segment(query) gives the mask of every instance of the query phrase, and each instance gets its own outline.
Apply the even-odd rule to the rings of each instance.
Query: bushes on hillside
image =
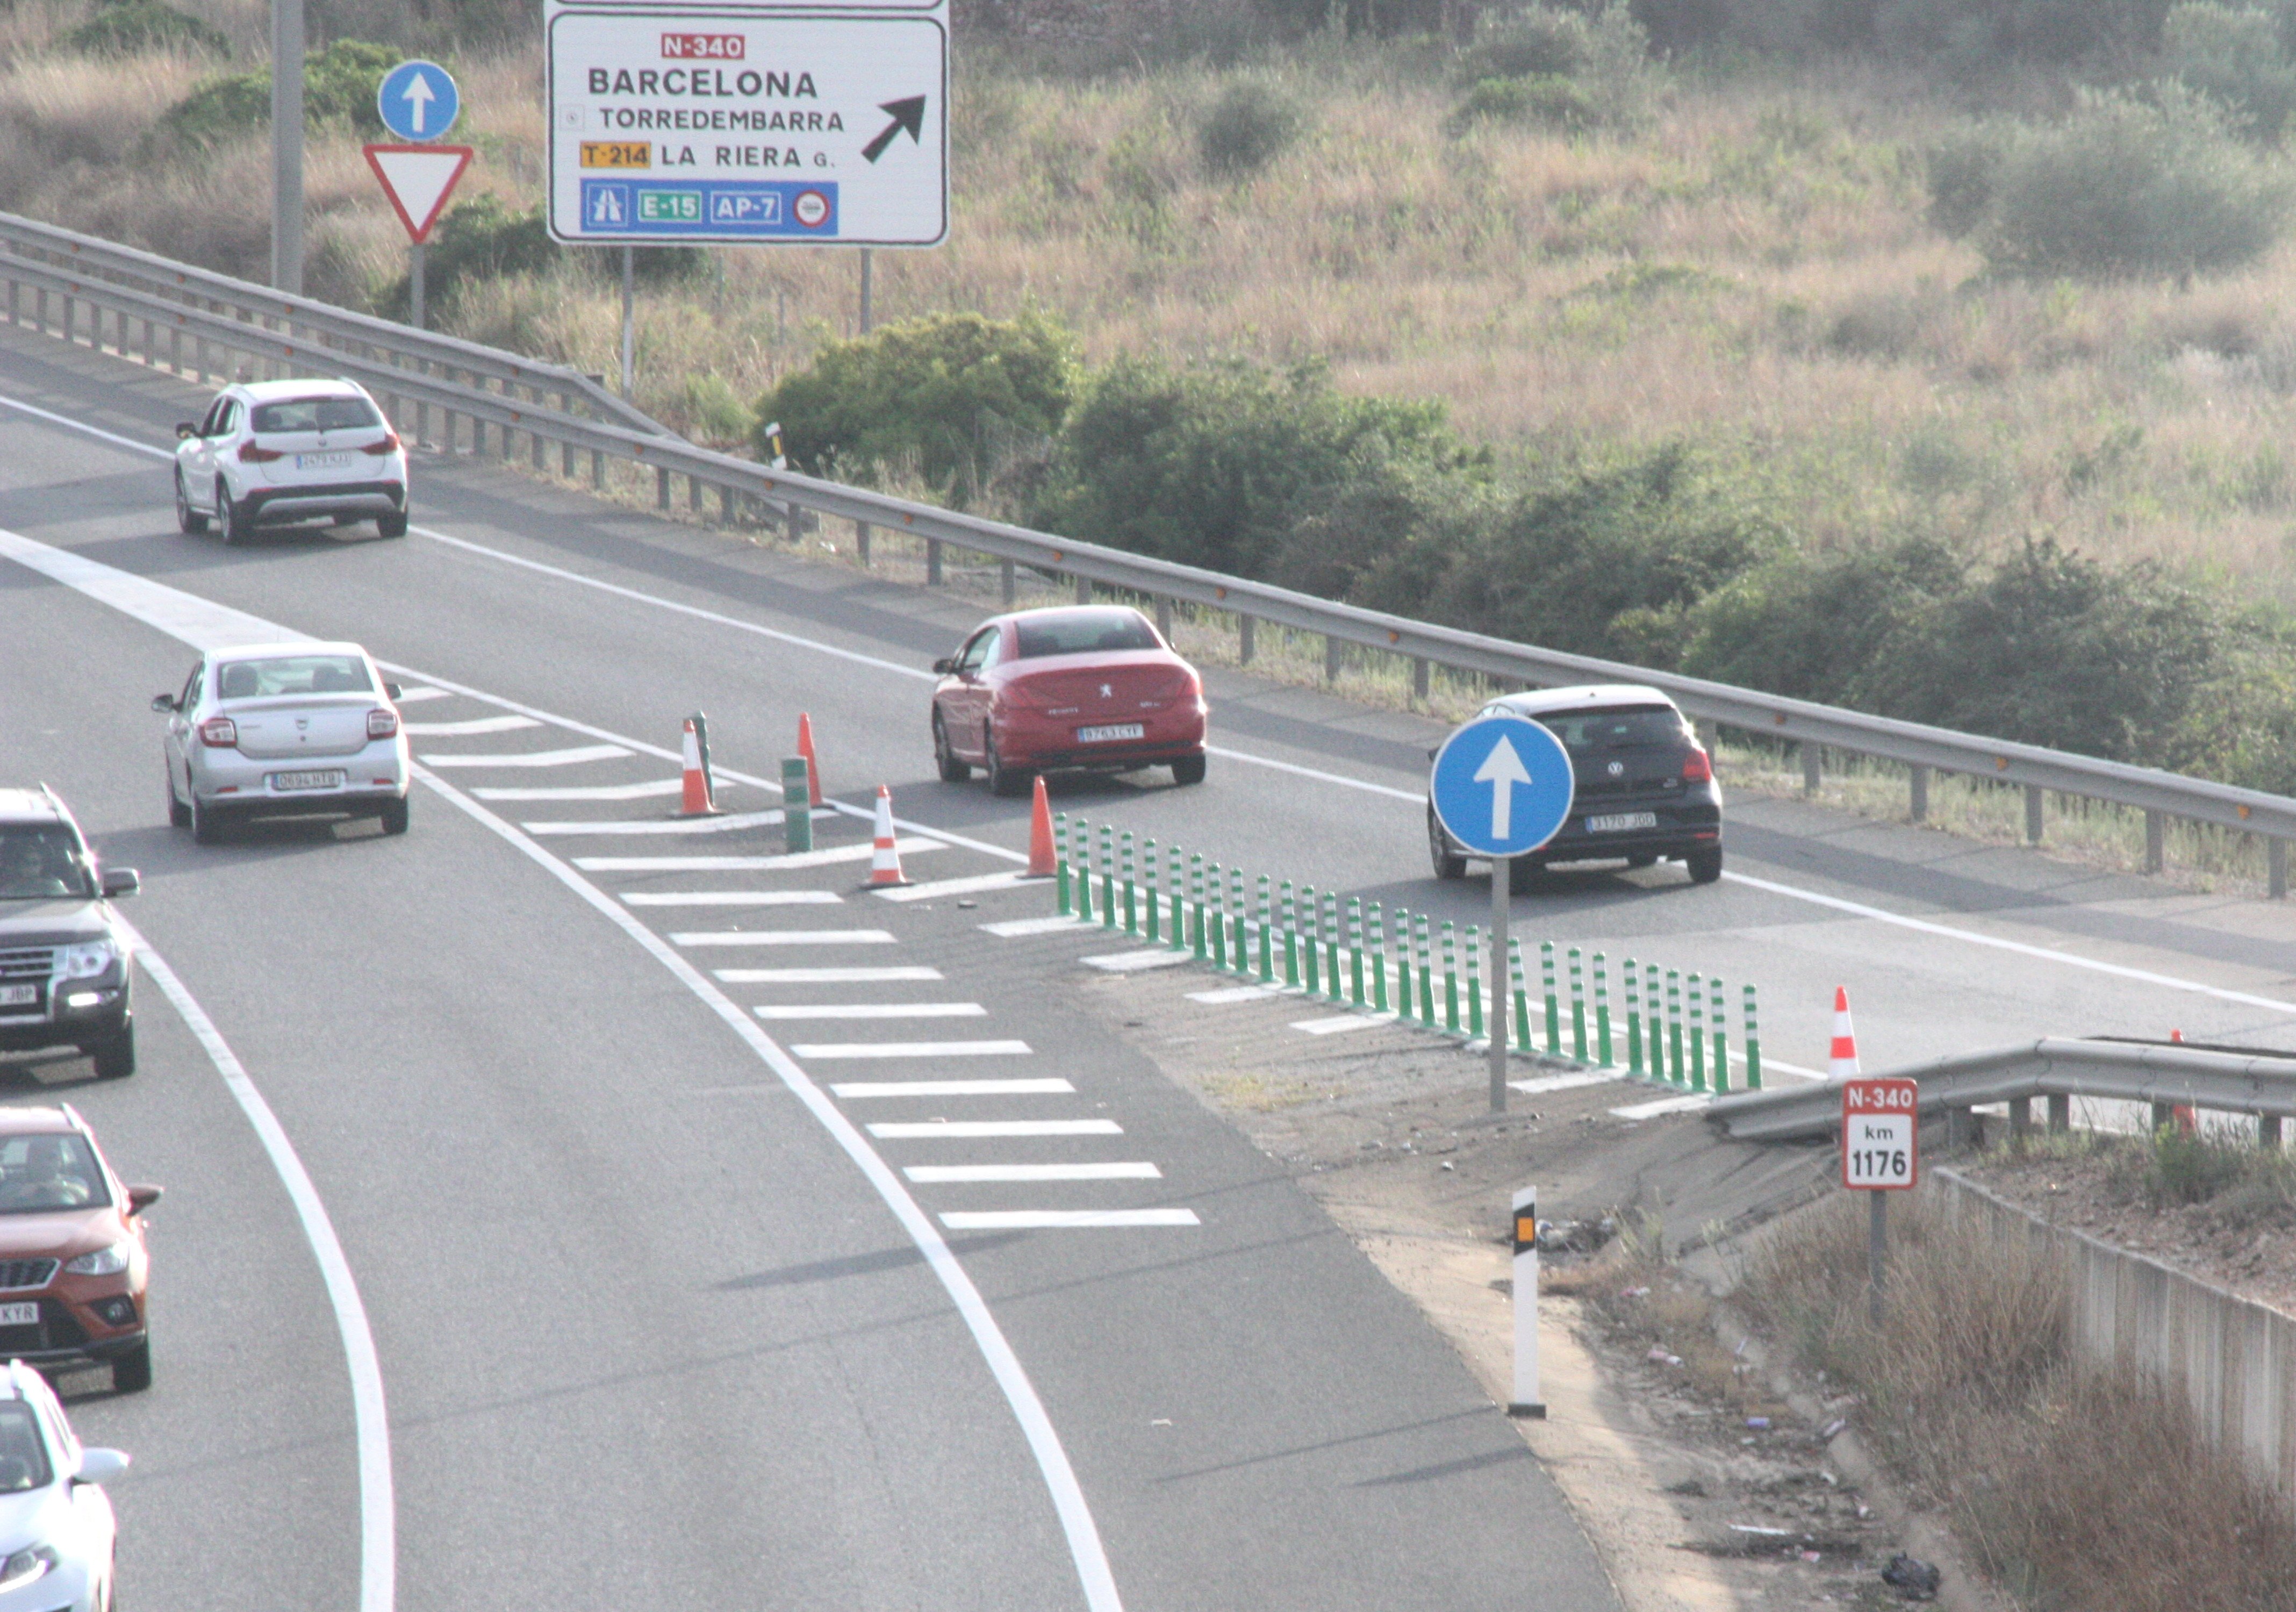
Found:
[[[2206,0],[2188,0],[2171,10],[2162,27],[2162,59],[2168,72],[2188,89],[2214,102],[2234,130],[2265,144],[2276,140],[2296,106],[2296,67],[2292,67],[2276,19],[2262,9],[2229,7]]]
[[[307,56],[304,71],[305,116],[309,124],[340,124],[369,139],[383,137],[376,98],[381,78],[402,59],[395,47],[353,40],[339,40]],[[208,79],[162,116],[159,126],[179,139],[202,145],[267,127],[270,116],[271,76],[268,65],[250,71]]]
[[[215,26],[157,0],[102,0],[92,16],[57,37],[56,45],[64,51],[92,56],[116,56],[165,50],[205,53],[227,60],[231,53],[227,37]]]
[[[1582,12],[1535,6],[1484,27],[1473,45],[1462,53],[1453,78],[1464,95],[1446,122],[1455,137],[1482,123],[1535,123],[1571,132],[1633,125],[1645,116],[1649,96],[1648,37],[1623,5],[1604,4]]]
[[[1305,111],[1295,99],[1271,85],[1247,80],[1231,85],[1212,103],[1204,115],[1198,130],[1198,153],[1207,171],[1224,177],[1240,177],[1260,169],[1295,144],[1306,124]]]

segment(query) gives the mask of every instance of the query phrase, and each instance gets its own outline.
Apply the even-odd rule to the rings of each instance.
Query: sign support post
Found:
[[[1489,1108],[1494,1115],[1507,1111],[1508,1014],[1511,994],[1509,933],[1513,858],[1501,857],[1491,862],[1490,942],[1486,971],[1489,976],[1490,1003],[1487,1023],[1489,1033]]]
[[[865,246],[860,249],[859,307],[858,325],[859,334],[866,336],[873,329],[873,259],[871,249]]]
[[[1844,1188],[1868,1192],[1869,1320],[1878,1329],[1886,1319],[1887,1243],[1887,1197],[1890,1191],[1913,1189],[1918,1181],[1918,1082],[1913,1080],[1850,1078],[1841,1082],[1841,1170]]]
[[[1513,1196],[1513,1251],[1511,1288],[1514,1340],[1513,1396],[1507,1410],[1511,1417],[1545,1419],[1547,1409],[1540,1397],[1538,1353],[1538,1305],[1537,1187],[1533,1185],[1518,1188]]]
[[[1869,1320],[1878,1328],[1883,1324],[1885,1314],[1887,1237],[1887,1192],[1882,1188],[1869,1189]]]
[[[425,288],[426,247],[422,243],[414,243],[409,249],[410,324],[417,330],[426,329],[426,292]]]
[[[634,248],[626,243],[621,249],[621,335],[620,356],[621,393],[626,400],[632,398],[634,391]]]
[[[273,208],[271,268],[272,288],[298,296],[303,290],[304,236],[304,80],[302,69],[306,54],[304,0],[272,0],[272,71],[271,95]]]

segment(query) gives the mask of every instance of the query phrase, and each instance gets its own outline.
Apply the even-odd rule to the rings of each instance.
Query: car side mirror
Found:
[[[190,440],[200,435],[198,424],[191,422],[178,422],[175,427],[175,434],[178,440]]]
[[[138,870],[131,868],[105,869],[102,882],[102,892],[106,899],[134,895],[140,892],[140,875]]]
[[[395,703],[400,701],[403,696],[402,686],[398,683],[386,680],[381,687],[385,695]]]
[[[135,1184],[126,1188],[130,1213],[139,1214],[146,1211],[160,1200],[164,1191],[160,1186],[150,1184]]]
[[[931,670],[938,675],[952,675],[956,670],[956,661],[955,657],[942,657],[933,662]]]
[[[170,694],[164,693],[154,695],[150,703],[150,709],[155,712],[172,713],[178,710],[176,697]]]
[[[132,1458],[125,1452],[115,1449],[96,1447],[83,1450],[73,1481],[100,1485],[124,1474],[129,1468]]]

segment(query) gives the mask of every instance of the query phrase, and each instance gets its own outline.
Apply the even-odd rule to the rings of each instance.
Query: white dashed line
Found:
[[[1060,1229],[1104,1229],[1191,1227],[1201,1224],[1194,1212],[1183,1208],[1126,1210],[947,1212],[939,1216],[945,1227],[954,1230]]]
[[[723,891],[648,892],[625,892],[619,898],[631,907],[756,907],[840,904],[843,898],[835,892],[814,890],[787,891]]]
[[[1078,926],[1082,921],[1068,915],[981,924],[977,928],[998,938],[1021,938]]]
[[[1374,1016],[1347,1014],[1332,1016],[1292,1023],[1290,1028],[1316,1036],[1343,1033],[1375,1027],[1386,1022],[1392,1022],[1392,1016],[1386,1019]]]
[[[1029,1056],[1033,1050],[1026,1041],[1016,1040],[985,1040],[966,1041],[939,1041],[796,1044],[791,1047],[791,1055],[801,1059],[818,1061],[860,1059],[1008,1056]]]
[[[937,968],[928,966],[823,966],[776,968],[732,968],[714,970],[714,978],[725,983],[768,984],[865,983],[906,982],[939,982],[945,978]]]
[[[449,691],[433,687],[417,686],[404,687],[393,703],[402,707],[407,704],[454,697]]]
[[[1074,1088],[1067,1080],[1056,1078],[1021,1080],[938,1081],[867,1082],[842,1082],[831,1085],[831,1091],[841,1099],[977,1096],[1073,1095]]]
[[[987,1016],[984,1006],[972,1002],[914,1002],[907,1003],[820,1004],[760,1006],[751,1008],[758,1018],[772,1021],[834,1019],[871,1020],[930,1018],[964,1018]]]
[[[1226,1005],[1282,994],[1280,988],[1268,985],[1242,985],[1219,988],[1202,991],[1187,993],[1187,999],[1205,1005]]]
[[[885,930],[854,929],[850,930],[689,932],[673,933],[667,937],[676,946],[695,948],[816,945],[894,944],[895,937]]]
[[[402,729],[411,736],[465,736],[485,735],[538,728],[544,725],[533,718],[515,714],[439,722],[405,722]]]
[[[538,837],[573,836],[690,835],[724,833],[782,825],[785,814],[776,809],[764,811],[702,818],[621,820],[523,822],[521,826],[525,831]]]
[[[681,795],[684,786],[682,778],[666,778],[624,785],[599,785],[478,787],[469,791],[476,798],[488,801],[512,802],[586,801],[610,802]],[[722,782],[718,786],[720,790],[729,786]]]
[[[1139,972],[1188,964],[1194,960],[1190,953],[1161,948],[1150,948],[1118,953],[1087,957],[1082,959],[1086,966],[1107,972],[1120,973]]]
[[[1003,892],[1044,883],[1042,879],[1032,880],[1023,872],[1008,871],[988,875],[957,878],[878,890],[873,892],[882,900],[900,903],[960,895]]]
[[[424,754],[420,758],[424,765],[439,769],[488,768],[550,768],[629,757],[634,753],[618,744],[595,744],[555,750],[521,753]]]
[[[1122,1134],[1120,1126],[1111,1119],[1045,1121],[906,1122],[872,1123],[866,1127],[872,1136],[883,1139],[926,1139],[1074,1136],[1110,1136]]]
[[[903,1174],[918,1184],[1008,1183],[1068,1180],[1161,1180],[1161,1172],[1155,1164],[1141,1162],[1008,1164],[922,1165],[905,1167]]]
[[[811,868],[867,860],[874,854],[872,843],[865,843],[811,851],[758,856],[645,856],[576,858],[573,866],[586,872],[706,872],[766,871]],[[899,837],[896,843],[898,852],[904,858],[947,849],[942,842],[919,837]]]

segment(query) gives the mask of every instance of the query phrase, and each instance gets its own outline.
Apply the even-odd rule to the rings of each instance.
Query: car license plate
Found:
[[[1077,730],[1078,743],[1087,744],[1136,739],[1144,737],[1144,724],[1133,723],[1086,728]]]
[[[0,1304],[0,1327],[35,1326],[39,1323],[39,1304],[36,1302]]]
[[[339,770],[281,772],[271,777],[274,788],[281,792],[324,789],[340,786],[344,780],[344,774]]]
[[[1585,826],[1589,833],[1604,833],[1657,827],[1657,817],[1655,811],[1643,811],[1595,816],[1589,816]]]
[[[298,469],[339,468],[349,465],[353,460],[353,455],[346,450],[300,454],[296,455],[296,465]]]
[[[39,986],[30,983],[0,984],[0,1007],[31,1006],[39,1001]]]

